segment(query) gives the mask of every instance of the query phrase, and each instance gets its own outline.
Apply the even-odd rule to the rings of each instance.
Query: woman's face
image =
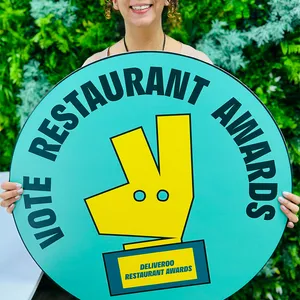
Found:
[[[132,25],[138,27],[148,26],[156,22],[160,22],[162,13],[164,7],[169,5],[169,0],[113,0],[114,9],[119,10],[124,19],[125,23],[130,26]]]

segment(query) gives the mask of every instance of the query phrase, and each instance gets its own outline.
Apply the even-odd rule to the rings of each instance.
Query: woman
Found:
[[[179,0],[108,0],[106,8],[106,17],[110,19],[111,8],[113,5],[113,9],[120,12],[124,20],[125,26],[125,37],[111,47],[88,58],[83,66],[108,56],[132,51],[153,50],[165,51],[178,53],[198,58],[209,63],[212,63],[208,57],[203,53],[187,45],[181,43],[164,34],[162,26],[162,14],[164,7],[168,7],[168,17],[172,20],[179,18],[179,14],[176,12]]]
[[[125,37],[115,44],[101,52],[95,54],[87,59],[83,66],[106,57],[131,51],[140,51],[144,50],[161,51],[165,51],[177,53],[197,58],[206,62],[212,63],[208,57],[203,53],[187,45],[183,44],[164,34],[162,26],[162,13],[164,9],[168,9],[168,16],[172,21],[178,17],[177,8],[179,0],[107,0],[106,10],[105,8],[107,18],[109,19],[112,8],[116,11],[120,12],[124,20],[125,26]],[[300,197],[286,192],[278,199],[281,204],[281,210],[285,213],[289,220],[287,226],[293,228],[294,224],[298,222],[298,217],[295,215],[299,212]],[[20,184],[10,182],[2,183],[2,189],[5,190],[0,196],[2,199],[1,206],[6,208],[11,214],[15,206],[15,202],[20,199],[23,190]],[[59,289],[57,293],[62,293]]]
[[[208,57],[203,53],[168,36],[163,32],[162,23],[162,13],[164,8],[168,7],[168,18],[178,18],[177,8],[178,4],[178,0],[107,0],[105,11],[107,19],[111,18],[110,17],[112,7],[116,11],[120,12],[124,20],[125,26],[125,37],[112,46],[100,52],[93,55],[87,59],[83,65],[84,66],[101,59],[105,57],[132,51],[155,50],[160,51],[162,50],[181,54],[197,58],[206,62],[212,63]],[[299,212],[300,197],[284,191],[283,196],[278,199],[281,204],[281,210],[285,213],[289,220],[287,226],[292,229],[298,221],[298,217],[295,215]],[[11,214],[15,206],[15,202],[19,200],[23,191],[20,184],[6,182],[1,186],[4,191],[0,196],[2,200],[1,206],[6,208]]]

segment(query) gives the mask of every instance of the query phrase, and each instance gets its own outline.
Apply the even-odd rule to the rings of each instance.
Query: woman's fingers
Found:
[[[15,208],[15,204],[14,203],[21,198],[21,194],[23,194],[23,192],[22,185],[18,183],[12,182],[3,182],[0,187],[3,191],[0,195],[0,206],[5,207],[8,213],[12,213],[13,209]]]
[[[19,196],[23,193],[23,189],[21,189],[17,190],[7,191],[0,194],[0,198],[5,201],[8,200],[15,198]]]
[[[17,196],[12,198],[10,198],[6,200],[1,201],[0,205],[3,207],[7,207],[6,208],[10,206],[14,203],[20,199],[20,195]]]
[[[294,228],[294,226],[295,226],[293,222],[288,222],[287,227],[290,228]]]
[[[289,220],[290,221],[294,223],[297,223],[299,220],[297,216],[292,212],[284,205],[281,205],[280,207],[283,212],[285,213]]]
[[[286,207],[292,212],[295,214],[297,214],[299,211],[299,206],[286,199],[282,197],[278,197],[280,198],[278,199],[280,203]]]
[[[300,197],[291,193],[286,192],[282,192],[284,197],[279,197],[278,200],[282,205],[280,206],[281,210],[285,213],[289,220],[287,227],[292,228],[294,228],[295,224],[299,221],[299,219],[297,215],[299,211]]]
[[[7,212],[11,214],[14,208],[15,208],[15,204],[10,205],[7,209],[6,208]]]
[[[291,193],[285,192],[283,192],[283,196],[288,200],[292,202],[297,205],[299,205],[300,203],[300,197]]]
[[[4,207],[9,208],[9,211],[12,211],[13,207],[11,209],[10,207],[13,203],[20,199],[22,192],[23,194],[23,190],[22,188],[16,189],[16,187],[20,187],[13,183],[5,182],[7,183],[2,184],[2,188],[14,188],[13,190],[9,190],[4,192],[0,194],[0,199],[2,199],[2,201],[0,203],[1,206]]]
[[[19,190],[22,186],[21,184],[12,182],[5,182],[1,184],[1,189],[4,190],[8,191],[11,190]]]

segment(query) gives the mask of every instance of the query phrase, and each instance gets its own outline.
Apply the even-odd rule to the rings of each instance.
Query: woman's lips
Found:
[[[140,14],[144,14],[146,13],[151,9],[152,5],[149,5],[149,7],[142,9],[135,9],[132,7],[130,7],[133,13]],[[142,7],[147,5],[140,5],[136,7]]]

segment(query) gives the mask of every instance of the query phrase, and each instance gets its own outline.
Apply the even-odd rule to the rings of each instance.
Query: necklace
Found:
[[[166,39],[166,35],[164,32],[164,38],[162,50],[163,52],[165,49]],[[124,40],[123,38],[124,41],[124,45],[127,53],[128,51],[129,53],[128,47],[126,43],[126,40],[124,35]]]

